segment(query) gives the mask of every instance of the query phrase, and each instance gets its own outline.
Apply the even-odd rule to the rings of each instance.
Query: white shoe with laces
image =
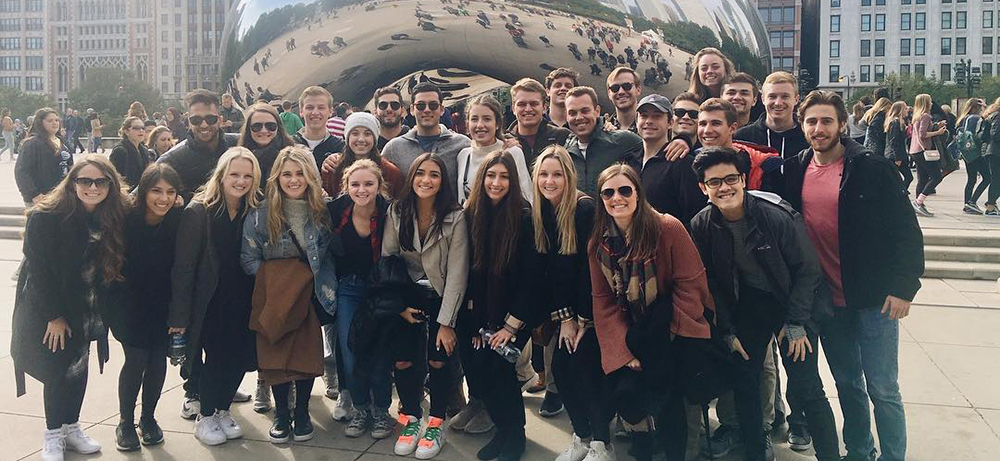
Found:
[[[182,403],[181,416],[184,419],[188,420],[192,420],[196,418],[200,413],[200,400],[196,398],[185,397]]]
[[[96,441],[84,434],[78,423],[74,423],[62,426],[66,450],[73,451],[82,454],[91,454],[99,452],[102,446]]]
[[[583,441],[579,436],[574,433],[573,435],[573,439],[569,447],[557,457],[555,461],[583,461],[587,456],[589,452],[589,447],[588,443]]]
[[[196,420],[194,434],[197,439],[206,445],[211,446],[219,445],[225,443],[228,439],[217,419],[216,415],[206,416],[199,414]]]
[[[616,459],[615,454],[612,448],[603,442],[594,440],[590,442],[590,446],[587,455],[582,461],[615,461]]]
[[[58,429],[46,430],[44,433],[44,437],[43,448],[41,454],[41,459],[44,461],[64,461],[65,442],[62,428]]]
[[[341,391],[338,399],[332,412],[333,419],[337,421],[348,421],[353,417],[354,411],[353,401],[350,392],[346,390]]]
[[[229,411],[219,410],[215,415],[216,418],[223,432],[228,440],[237,439],[243,437],[243,431],[241,427],[234,419]]]

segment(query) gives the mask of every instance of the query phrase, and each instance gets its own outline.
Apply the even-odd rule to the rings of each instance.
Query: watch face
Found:
[[[556,8],[510,1],[468,1],[432,2],[413,0],[355,3],[337,7],[329,0],[242,0],[232,2],[222,39],[221,82],[242,107],[259,99],[297,103],[298,96],[307,86],[320,85],[331,92],[335,101],[345,101],[374,112],[373,92],[380,87],[392,85],[403,91],[403,101],[410,101],[408,91],[423,80],[439,84],[449,107],[469,96],[509,86],[525,76],[543,82],[551,70],[569,66],[580,74],[578,84],[595,87],[604,107],[612,107],[607,97],[606,78],[615,67],[632,67],[643,84],[643,95],[655,92],[672,95],[686,90],[685,67],[695,50],[685,51],[668,44],[654,29],[653,19],[666,23],[667,32],[673,35],[691,34],[694,25],[704,26],[718,37],[731,37],[747,51],[739,55],[750,61],[736,67],[761,66],[765,75],[770,58],[768,35],[752,0],[599,0],[607,8],[596,17],[588,11],[566,11],[564,2],[551,2]]]

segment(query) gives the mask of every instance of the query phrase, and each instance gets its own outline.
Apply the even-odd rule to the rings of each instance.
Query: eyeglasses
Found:
[[[627,186],[621,186],[617,188],[617,192],[624,198],[628,198],[632,196],[634,191],[632,186],[625,185]],[[605,201],[610,200],[615,196],[616,189],[611,188],[601,189],[601,196]]]
[[[100,189],[105,189],[109,187],[111,181],[107,177],[95,178],[79,177],[74,180],[75,184],[84,188],[89,188],[95,185]]]
[[[631,91],[634,87],[634,83],[626,82],[621,84],[613,84],[609,86],[609,90],[613,93],[618,93],[619,89],[623,89],[627,92]]]
[[[203,122],[207,122],[208,125],[215,125],[219,120],[219,115],[209,115],[204,117],[195,115],[188,118],[189,122],[192,126],[200,126]]]
[[[738,183],[742,180],[742,174],[731,174],[721,178],[711,178],[703,182],[708,188],[713,189],[719,188],[724,183],[728,185],[734,185]]]
[[[678,118],[682,118],[686,115],[693,120],[697,120],[699,111],[695,109],[687,110],[678,108],[674,108],[673,111],[674,116]]]
[[[264,123],[258,122],[250,124],[250,130],[255,133],[260,132],[263,128],[270,132],[274,132],[278,129],[277,123],[273,122],[266,122]]]
[[[435,101],[428,102],[430,103],[424,102],[418,102],[413,105],[419,111],[423,111],[428,109],[432,111],[437,111],[440,107],[440,103]]]
[[[397,101],[383,101],[378,103],[377,107],[381,110],[387,110],[390,106],[394,110],[399,110],[401,106],[401,103]]]

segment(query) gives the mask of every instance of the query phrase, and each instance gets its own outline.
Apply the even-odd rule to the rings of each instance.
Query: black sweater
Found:
[[[592,232],[596,205],[593,199],[585,195],[578,198],[574,221],[576,235],[577,253],[570,255],[558,254],[561,244],[554,207],[546,200],[542,200],[542,221],[549,245],[547,253],[540,254],[543,270],[542,298],[547,301],[549,320],[560,321],[578,316],[585,319],[593,319],[593,313],[589,264],[587,245]]]
[[[130,186],[130,190],[134,190],[138,184],[142,174],[147,166],[151,163],[151,156],[145,146],[141,144],[137,146],[126,140],[121,140],[113,149],[109,157],[109,159],[119,173]]]
[[[37,137],[31,137],[23,143],[15,165],[15,181],[25,203],[30,203],[37,196],[51,191],[69,171],[73,164],[73,157],[65,145],[61,144],[58,152],[54,151],[47,140]]]
[[[799,124],[783,132],[772,131],[766,124],[766,112],[755,122],[739,129],[734,135],[734,140],[745,141],[775,149],[783,159],[795,156],[802,150],[810,147]]]

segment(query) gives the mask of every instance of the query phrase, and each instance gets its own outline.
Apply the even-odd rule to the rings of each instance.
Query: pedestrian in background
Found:
[[[53,108],[42,108],[35,112],[28,133],[28,138],[24,141],[14,169],[15,180],[26,206],[30,207],[42,199],[43,195],[53,189],[68,173],[73,164],[73,156],[58,135],[61,123],[58,113]]]
[[[109,157],[110,160],[132,191],[136,188],[145,169],[154,159],[144,144],[145,138],[145,127],[140,118],[135,116],[128,116],[123,121],[119,131],[120,141],[113,149]]]

